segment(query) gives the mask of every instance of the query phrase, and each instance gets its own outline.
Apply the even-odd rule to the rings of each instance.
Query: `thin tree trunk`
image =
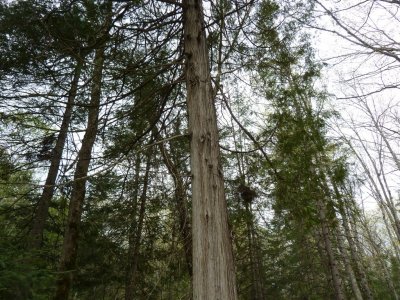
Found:
[[[52,152],[51,163],[47,175],[44,188],[38,203],[34,217],[32,227],[30,231],[30,235],[29,246],[32,248],[37,249],[41,247],[43,243],[43,235],[46,222],[48,215],[48,211],[55,189],[55,185],[64,148],[72,115],[75,100],[78,88],[78,84],[83,64],[83,60],[79,60],[75,68],[74,73],[69,92],[67,101],[55,147]]]
[[[69,211],[60,264],[59,269],[60,274],[57,282],[56,293],[54,299],[61,300],[67,300],[68,297],[76,262],[78,241],[79,227],[81,219],[83,205],[85,197],[87,176],[92,153],[93,146],[95,141],[98,129],[98,119],[101,94],[102,76],[104,61],[104,57],[105,47],[103,46],[95,51],[94,66],[92,81],[91,97],[86,131],[83,139],[81,148],[78,154],[78,158],[74,178],[72,189],[72,194],[69,207]]]
[[[131,218],[132,222],[130,228],[129,241],[127,274],[125,286],[125,300],[130,300],[134,299],[135,294],[134,294],[136,287],[137,271],[139,263],[140,249],[142,238],[142,232],[146,207],[147,193],[149,181],[149,177],[151,162],[151,154],[148,152],[147,157],[146,168],[143,180],[143,189],[140,198],[140,204],[139,213],[136,217],[137,207],[137,196],[134,200],[133,210]],[[135,189],[137,189],[135,193],[137,195],[139,187],[139,179],[135,184]],[[140,165],[140,160],[135,163]]]
[[[365,229],[367,233],[370,244],[375,252],[375,254],[381,266],[383,273],[383,275],[388,286],[389,292],[390,290],[393,294],[395,300],[399,300],[399,295],[398,295],[394,285],[393,280],[390,275],[390,271],[389,271],[385,262],[381,255],[382,255],[382,252],[378,245],[377,245],[369,227],[368,224],[365,224]],[[360,248],[363,245],[359,245]]]
[[[388,211],[388,215],[392,221],[392,225],[395,231],[397,237],[400,242],[400,222],[396,208],[392,198],[390,195],[390,190],[386,189],[385,185],[381,178],[382,177],[376,165],[376,160],[372,157],[357,131],[354,131],[370,161],[374,171],[376,175],[377,180],[381,189],[379,190],[378,186],[368,170],[367,174],[369,177],[371,182],[374,186],[376,190],[376,193],[380,195],[385,201],[385,206]],[[364,169],[366,168],[366,164],[362,162]],[[383,193],[383,198],[380,194],[380,191]],[[360,161],[362,159],[356,154]]]
[[[249,249],[249,257],[252,276],[252,292],[251,299],[256,300],[261,300],[265,299],[263,287],[261,281],[262,276],[261,272],[260,259],[256,245],[254,227],[253,213],[251,209],[251,203],[247,203],[245,204],[247,223],[247,230]]]
[[[186,59],[186,74],[187,102],[189,121],[189,132],[191,136],[191,159],[193,207],[192,212],[193,256],[193,300],[215,299],[232,300],[237,299],[235,272],[232,248],[228,225],[227,210],[222,169],[220,162],[218,131],[209,66],[208,51],[206,43],[202,0],[183,0],[184,39]]]
[[[186,263],[189,275],[192,276],[192,239],[189,216],[188,213],[184,184],[182,177],[176,165],[175,165],[167,152],[163,143],[159,143],[159,148],[161,153],[163,157],[164,162],[170,174],[173,178],[175,186],[175,195],[176,207],[178,215],[179,227],[179,231],[183,245],[185,254]]]
[[[353,261],[357,269],[357,271],[360,277],[361,285],[363,291],[366,299],[371,300],[373,299],[373,295],[369,285],[364,265],[363,264],[360,260],[361,259],[357,253],[357,247],[355,244],[354,239],[357,239],[357,237],[352,235],[351,233],[351,229],[349,225],[349,219],[348,221],[347,215],[345,211],[341,212],[340,212],[342,216],[343,224],[345,231],[346,238],[349,244],[350,252]]]
[[[381,169],[381,175],[383,183],[381,187],[385,187],[387,191],[387,197],[388,207],[393,216],[393,222],[394,220],[393,228],[394,226],[399,242],[400,240],[400,221],[398,216],[398,212],[392,196],[391,191],[386,178],[386,174],[383,172],[384,166],[382,155],[380,153],[379,157],[379,161]]]
[[[254,254],[254,249],[252,231],[252,217],[251,212],[249,207],[250,205],[249,203],[245,203],[245,210],[246,214],[245,215],[246,219],[247,235],[249,251],[249,256],[250,270],[252,278],[251,287],[251,294],[250,298],[254,300],[259,300],[257,293],[258,291],[257,286],[258,288],[257,280],[258,282],[258,275],[256,271],[255,261]]]
[[[356,300],[362,300],[363,298],[354,273],[352,266],[347,253],[344,241],[343,242],[342,232],[337,227],[337,234],[338,247],[343,259],[343,260],[347,274],[350,280],[351,285],[354,296]]]
[[[364,267],[360,261],[360,259],[357,254],[356,246],[354,240],[354,239],[358,237],[353,237],[351,233],[351,229],[349,223],[348,217],[344,207],[345,204],[342,198],[342,196],[335,182],[330,178],[335,194],[338,204],[339,212],[342,217],[342,223],[347,241],[349,245],[350,254],[356,270],[360,277],[360,283],[366,299],[371,300],[373,299],[373,295],[368,282],[366,273]]]
[[[334,252],[332,244],[330,238],[329,228],[327,224],[326,215],[326,209],[324,203],[319,199],[317,203],[319,218],[320,218],[322,235],[325,250],[327,255],[329,268],[330,269],[336,300],[344,300],[345,298],[342,287],[342,284],[337,261]]]
[[[372,121],[373,121],[374,126],[378,131],[383,140],[387,147],[396,165],[398,171],[400,171],[400,161],[397,155],[390,144],[390,143],[378,122],[370,108],[367,102],[363,102],[365,109],[366,107],[367,112],[370,116]]]
[[[389,225],[386,215],[385,210],[381,207],[381,203],[379,206],[381,209],[382,214],[382,218],[384,222],[385,228],[388,234],[390,242],[395,253],[396,257],[400,263],[400,256],[397,243],[395,242],[397,242],[394,238],[392,232],[393,227]],[[389,218],[390,220],[390,217]]]

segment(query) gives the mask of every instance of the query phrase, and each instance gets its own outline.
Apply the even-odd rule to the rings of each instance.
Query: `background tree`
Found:
[[[325,66],[317,61],[308,30],[323,13],[330,18],[343,15],[321,2],[299,1],[210,1],[203,8],[199,1],[97,1],[2,2],[0,19],[2,36],[0,78],[2,85],[0,111],[1,152],[0,193],[1,256],[5,262],[0,268],[1,295],[7,298],[38,299],[51,297],[89,299],[165,299],[216,298],[225,290],[224,298],[253,299],[322,298],[389,299],[398,297],[399,253],[396,226],[396,105],[379,109],[357,87],[353,104],[362,109],[366,117],[362,124],[346,120],[356,129],[354,135],[338,139],[331,131],[339,113],[330,107],[329,96],[318,83]],[[366,196],[379,200],[378,214],[374,214],[359,200]],[[17,18],[25,14],[31,21],[22,24]],[[41,201],[46,190],[52,193],[47,202]],[[37,249],[14,247],[36,243]],[[36,217],[40,206],[48,217]],[[361,130],[375,133],[366,139]],[[37,228],[37,239],[32,239],[32,228]]]

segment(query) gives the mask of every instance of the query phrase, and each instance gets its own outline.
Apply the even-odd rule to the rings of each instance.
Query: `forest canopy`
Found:
[[[192,299],[196,300],[275,299],[400,299],[399,136],[398,73],[400,50],[398,38],[399,2],[384,0],[346,1],[306,0],[0,0],[0,299]]]

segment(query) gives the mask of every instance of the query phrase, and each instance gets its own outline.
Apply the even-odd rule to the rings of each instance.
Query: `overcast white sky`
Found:
[[[400,173],[392,157],[384,143],[380,135],[371,125],[372,121],[366,109],[366,104],[370,108],[377,121],[390,140],[390,145],[397,155],[400,148],[399,142],[400,138],[398,133],[400,112],[398,103],[400,99],[398,85],[400,73],[398,69],[400,64],[396,59],[356,45],[361,39],[367,42],[372,48],[385,47],[397,55],[400,53],[400,6],[396,4],[390,4],[383,1],[327,1],[321,0],[322,4],[327,8],[338,12],[339,20],[354,33],[351,43],[343,37],[349,34],[330,17],[326,16],[320,18],[318,26],[323,27],[326,31],[314,31],[317,56],[320,60],[328,64],[324,70],[322,82],[332,96],[330,103],[334,109],[340,112],[343,120],[337,128],[348,138],[352,140],[362,159],[366,161],[372,170],[375,165],[382,180],[382,173],[386,174],[388,186],[386,190],[393,198],[397,199],[400,183]],[[367,208],[373,208],[375,202],[368,188],[364,188],[362,198]],[[373,159],[371,159],[357,140],[357,132],[360,136],[363,144],[366,145]],[[371,94],[365,97],[351,98],[352,95]],[[366,174],[360,167],[360,175]],[[378,158],[381,153],[382,163]],[[323,9],[319,6],[322,15]]]

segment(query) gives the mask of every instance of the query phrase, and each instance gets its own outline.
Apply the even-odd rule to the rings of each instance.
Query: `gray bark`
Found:
[[[191,159],[193,208],[192,219],[193,253],[193,300],[216,299],[233,300],[237,299],[235,272],[231,241],[228,227],[227,206],[225,197],[223,175],[220,160],[218,132],[209,65],[208,52],[205,35],[203,9],[201,0],[183,0],[184,41],[186,58],[186,72],[187,104],[189,120],[189,133],[191,137]]]
[[[357,252],[357,247],[355,244],[354,239],[358,237],[354,237],[351,233],[351,229],[349,225],[349,223],[346,212],[345,211],[341,212],[341,213],[343,221],[343,226],[345,230],[345,232],[346,238],[349,244],[350,252],[353,261],[360,277],[361,286],[364,293],[366,299],[371,300],[373,299],[373,295],[371,289],[370,289],[367,277],[364,266],[363,265]]]
[[[369,285],[366,273],[363,265],[360,261],[360,258],[357,252],[356,246],[354,240],[356,236],[353,237],[349,223],[349,220],[345,208],[345,204],[342,198],[342,196],[335,182],[330,178],[335,194],[338,204],[339,212],[342,217],[342,223],[344,230],[345,236],[349,246],[349,250],[352,262],[354,263],[355,269],[359,275],[360,283],[366,299],[371,300],[373,299],[373,295]],[[344,244],[344,242],[341,243]]]
[[[337,260],[335,256],[330,236],[329,228],[327,223],[326,214],[326,208],[324,203],[319,199],[317,203],[319,217],[321,224],[321,228],[323,241],[325,250],[327,255],[329,268],[331,273],[332,281],[334,289],[335,295],[335,300],[344,300],[345,296],[343,290],[340,273],[339,272]]]
[[[339,250],[341,254],[345,267],[348,277],[350,280],[351,285],[354,296],[356,300],[361,300],[363,299],[360,288],[359,288],[357,280],[352,267],[351,262],[348,256],[348,255],[342,235],[342,232],[337,227],[337,238]]]

